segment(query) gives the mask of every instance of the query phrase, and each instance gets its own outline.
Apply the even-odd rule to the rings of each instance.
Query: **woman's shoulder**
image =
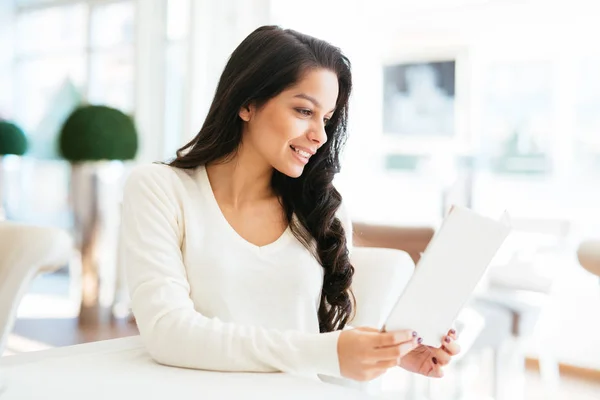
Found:
[[[146,164],[139,164],[132,168],[125,182],[125,192],[137,189],[143,189],[155,192],[159,191],[168,195],[177,197],[177,193],[184,191],[186,186],[188,186],[191,176],[196,172],[192,170],[184,170],[160,163],[150,163]]]
[[[145,181],[172,179],[176,178],[175,177],[175,172],[172,167],[166,164],[154,163],[146,163],[142,164],[138,164],[132,168],[129,174],[128,181],[136,181],[140,180]]]
[[[163,184],[168,183],[176,184],[181,183],[187,177],[191,176],[195,173],[194,169],[186,170],[170,166],[171,165],[160,163],[149,163],[145,164],[139,164],[132,168],[128,177],[127,182],[155,182]]]

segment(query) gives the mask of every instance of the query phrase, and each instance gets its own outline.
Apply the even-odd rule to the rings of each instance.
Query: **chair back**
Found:
[[[409,255],[404,251],[386,248],[354,247],[350,256],[351,262],[355,269],[353,280],[352,290],[356,301],[355,315],[350,324],[355,327],[362,326],[368,326],[379,329],[383,327],[386,319],[412,275],[414,270],[414,263]]]
[[[73,243],[71,237],[65,232],[59,229],[48,227],[31,226],[7,221],[0,221],[0,355],[3,353],[7,338],[13,327],[19,303],[27,291],[30,283],[38,273],[51,272],[67,264],[72,254]]]

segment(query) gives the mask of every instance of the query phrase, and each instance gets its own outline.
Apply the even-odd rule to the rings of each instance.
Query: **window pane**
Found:
[[[577,92],[576,114],[575,158],[577,161],[580,172],[584,173],[592,171],[596,172],[600,172],[600,112],[600,80],[597,73],[600,69],[600,60],[585,60],[581,66],[580,72],[577,76],[576,94]]]
[[[17,20],[16,51],[18,56],[24,56],[50,54],[54,54],[58,52],[81,51],[85,48],[86,36],[86,12],[87,6],[83,4],[73,4],[75,5],[48,8],[20,13]]]
[[[92,8],[91,25],[91,46],[95,48],[103,48],[129,44],[133,43],[134,33],[135,6],[131,1],[121,2],[95,6]]]
[[[167,158],[173,157],[177,149],[181,147],[183,138],[188,136],[184,134],[184,109],[185,105],[187,64],[186,59],[186,48],[183,42],[178,42],[168,45],[166,53],[165,122],[165,152],[163,156]]]
[[[70,228],[71,218],[69,203],[69,174],[70,168],[68,163],[62,160],[42,160],[30,157],[26,157],[21,160],[19,168],[14,175],[13,185],[10,189],[14,200],[9,203],[7,209],[10,218],[28,223],[57,226],[66,229]]]
[[[190,0],[168,0],[167,7],[167,36],[168,40],[178,40],[183,39],[188,36],[190,17],[191,12],[190,5]]]
[[[64,120],[68,115],[81,101],[81,90],[85,76],[85,59],[83,55],[75,55],[61,57],[45,58],[21,62],[17,64],[17,81],[15,94],[16,102],[16,118],[30,138],[30,154],[39,158],[55,158],[57,154],[55,144],[55,139]]]
[[[17,6],[24,6],[37,5],[50,3],[57,0],[15,0]]]
[[[91,104],[101,104],[117,108],[127,113],[132,113],[134,105],[134,69],[133,48],[128,48],[124,50],[110,51],[99,52],[92,54],[90,62],[89,95],[88,99]]]

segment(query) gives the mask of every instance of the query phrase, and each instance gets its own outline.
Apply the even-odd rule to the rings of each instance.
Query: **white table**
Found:
[[[145,350],[138,336],[130,337],[4,357],[0,359],[0,375],[5,383],[0,395],[0,400],[58,399],[62,400],[81,399],[91,400],[102,399],[118,400],[123,399],[131,400],[170,399],[182,400],[191,399],[295,399],[326,400],[341,399],[348,400],[374,398],[360,391],[305,378],[278,373],[269,374],[249,373],[223,373],[193,370],[163,366],[153,362]]]

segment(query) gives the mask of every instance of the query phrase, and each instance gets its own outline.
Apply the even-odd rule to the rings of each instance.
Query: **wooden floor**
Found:
[[[80,324],[78,320],[74,318],[54,319],[29,319],[17,320],[13,333],[18,336],[37,342],[43,343],[51,347],[59,347],[90,342],[116,338],[137,335],[138,331],[135,323],[124,320],[113,320],[105,322],[101,324]]]
[[[12,333],[8,339],[4,355],[10,355],[25,352],[42,350],[55,347],[60,347],[136,335],[139,333],[135,323],[125,319],[117,319],[105,318],[96,322],[81,323],[77,318],[29,318],[17,320]]]

